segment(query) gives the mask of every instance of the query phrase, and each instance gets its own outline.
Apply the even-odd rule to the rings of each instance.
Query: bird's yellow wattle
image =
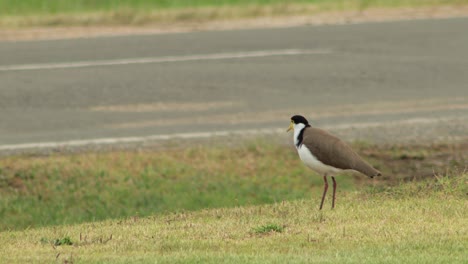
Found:
[[[287,132],[288,132],[294,128],[293,123],[294,122],[291,122],[287,130]]]

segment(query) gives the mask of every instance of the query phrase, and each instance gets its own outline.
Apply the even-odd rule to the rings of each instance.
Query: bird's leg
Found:
[[[320,209],[320,210],[322,209],[325,197],[326,194],[328,189],[328,184],[327,177],[325,174],[323,177],[325,183],[324,188],[324,189],[321,202]]]
[[[335,196],[337,184],[334,177],[333,176],[331,177],[333,181],[333,196],[332,205],[332,209],[334,208],[335,204]]]

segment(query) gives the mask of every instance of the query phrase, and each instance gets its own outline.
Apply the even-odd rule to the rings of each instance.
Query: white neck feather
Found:
[[[294,124],[294,143],[296,147],[298,142],[298,137],[300,133],[305,127],[306,126],[302,123],[297,123],[299,124]]]

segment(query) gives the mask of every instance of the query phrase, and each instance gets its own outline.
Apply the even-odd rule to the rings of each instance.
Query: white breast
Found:
[[[301,130],[305,128],[305,124],[294,124],[294,143],[298,152],[299,156],[303,163],[316,172],[322,175],[332,176],[338,173],[342,170],[327,165],[318,160],[304,144],[302,144],[297,147],[298,141],[298,136]]]
[[[341,170],[327,165],[318,160],[310,151],[306,146],[302,144],[297,149],[300,158],[303,162],[303,163],[316,172],[322,175],[325,175],[332,176],[338,173],[343,170]]]

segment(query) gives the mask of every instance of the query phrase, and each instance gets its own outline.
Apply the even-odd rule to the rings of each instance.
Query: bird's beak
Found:
[[[288,132],[294,128],[293,122],[292,120],[287,130],[287,132]]]

